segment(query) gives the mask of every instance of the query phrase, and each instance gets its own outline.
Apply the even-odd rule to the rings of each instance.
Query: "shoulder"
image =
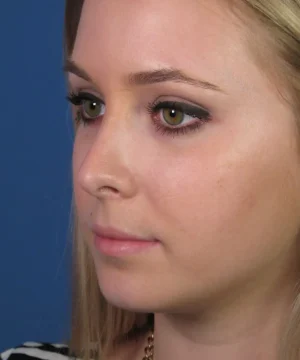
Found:
[[[12,348],[0,353],[0,360],[69,360],[71,357],[69,353],[69,349],[67,345],[62,344],[44,343],[31,342],[27,342],[16,347]],[[74,359],[74,357],[71,358]]]

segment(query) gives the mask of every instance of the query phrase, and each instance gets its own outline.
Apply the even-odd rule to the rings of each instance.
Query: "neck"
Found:
[[[282,287],[282,281],[280,286],[274,287],[261,286],[257,284],[247,292],[244,288],[239,297],[228,297],[229,302],[223,298],[222,302],[216,303],[211,302],[209,306],[203,306],[201,310],[192,314],[181,314],[161,313],[155,314],[154,347],[154,360],[162,360],[166,359],[179,360],[186,358],[190,360],[197,360],[201,359],[210,360],[220,359],[225,360],[274,360],[278,359],[280,345],[291,311],[293,302],[295,298],[295,283]],[[230,301],[231,306],[227,306]]]
[[[279,351],[279,346],[286,322],[284,317],[280,317],[278,313],[279,309],[271,309],[267,307],[264,313],[252,311],[252,317],[250,309],[247,314],[236,316],[230,320],[212,319],[210,323],[197,321],[192,319],[183,318],[177,315],[166,315],[158,314],[155,321],[156,325],[154,334],[155,338],[154,345],[154,360],[170,359],[177,360],[185,358],[192,360],[200,359],[211,360],[221,359],[226,360],[275,360]],[[287,313],[290,311],[287,306],[284,311]]]

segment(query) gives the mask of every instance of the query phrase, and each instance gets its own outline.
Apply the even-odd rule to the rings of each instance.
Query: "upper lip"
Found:
[[[128,232],[122,231],[112,227],[103,227],[99,225],[92,225],[92,230],[97,236],[102,237],[118,240],[123,240],[144,241],[156,241],[156,239],[147,237],[143,237],[137,236]]]

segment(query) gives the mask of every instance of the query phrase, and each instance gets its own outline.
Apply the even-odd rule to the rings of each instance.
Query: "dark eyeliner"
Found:
[[[91,118],[85,115],[85,112],[83,108],[85,101],[89,101],[93,103],[103,104],[103,102],[98,98],[94,95],[90,93],[81,91],[77,94],[73,92],[72,92],[66,97],[68,101],[78,108],[76,111],[75,121],[77,124],[81,123],[85,126],[95,121],[97,119],[95,118]]]
[[[172,101],[165,101],[161,102],[152,104],[152,109],[155,113],[162,109],[169,109],[176,110],[182,112],[187,115],[197,118],[208,118],[210,115],[210,113],[204,109],[199,107],[194,106],[183,103]]]
[[[198,120],[188,125],[182,126],[176,126],[164,125],[162,120],[158,120],[154,115],[153,121],[155,128],[157,132],[163,135],[168,135],[174,137],[180,135],[184,135],[190,132],[195,131],[199,129],[207,122],[211,120],[211,116],[210,112],[206,110],[201,107],[194,106],[179,102],[171,101],[165,101],[161,102],[148,103],[147,110],[150,115],[157,114],[161,109],[165,109],[174,110],[181,112],[185,115],[190,116]]]
[[[173,101],[166,101],[158,102],[148,103],[147,110],[150,115],[157,114],[162,109],[166,109],[178,111],[185,115],[189,116],[197,120],[188,125],[183,126],[171,125],[164,124],[162,120],[158,120],[155,116],[153,119],[153,123],[157,131],[163,135],[167,134],[172,136],[181,135],[185,134],[192,131],[195,131],[201,127],[204,123],[209,121],[211,118],[210,112],[199,106],[195,106],[185,103]],[[77,94],[71,92],[67,98],[73,105],[81,107],[85,101],[90,101],[98,103],[103,103],[100,99],[90,93],[81,91]],[[76,118],[78,122],[82,121],[85,125],[93,121],[93,118],[87,118],[83,113],[82,109],[77,112],[77,116]]]
[[[96,102],[97,102],[101,101],[95,96],[87,92],[80,92],[77,94],[76,94],[73,92],[72,91],[68,97],[67,95],[67,100],[69,100],[73,105],[77,106],[81,105],[84,100],[88,100]]]

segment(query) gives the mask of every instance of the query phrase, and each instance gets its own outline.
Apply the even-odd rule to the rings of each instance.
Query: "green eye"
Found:
[[[169,125],[174,126],[181,124],[184,119],[184,113],[175,109],[163,109],[163,117],[164,119]]]
[[[101,115],[102,107],[102,103],[98,102],[94,100],[86,99],[87,100],[83,100],[82,108],[84,113],[84,117],[91,118],[89,119],[98,117]]]

